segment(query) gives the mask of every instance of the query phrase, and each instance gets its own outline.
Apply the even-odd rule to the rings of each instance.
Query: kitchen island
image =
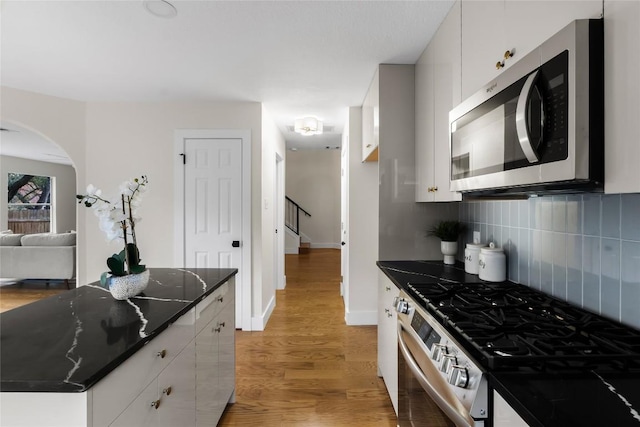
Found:
[[[122,301],[114,300],[108,291],[97,282],[0,314],[0,425],[87,425],[215,425],[228,401],[233,400],[235,361],[234,339],[235,307],[235,269],[152,269],[148,287],[141,295]]]

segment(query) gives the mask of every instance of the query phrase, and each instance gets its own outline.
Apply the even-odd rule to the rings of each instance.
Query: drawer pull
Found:
[[[171,386],[168,387],[164,389],[163,389],[162,393],[168,396],[171,394],[172,390]]]
[[[219,327],[215,328],[213,328],[212,331],[218,333],[222,332],[221,331],[221,328]]]
[[[226,323],[225,325],[225,322],[219,322],[219,324],[218,325],[222,327],[225,327]]]
[[[156,400],[151,402],[151,407],[155,408],[153,409],[158,409],[160,405],[160,399]]]
[[[386,291],[390,291],[392,289],[388,286],[386,286],[385,289]]]
[[[222,304],[223,300],[223,296],[218,296],[220,297],[216,298],[216,301],[221,302]]]
[[[157,354],[157,356],[161,358],[165,358],[166,354],[166,350],[164,349],[160,351]]]

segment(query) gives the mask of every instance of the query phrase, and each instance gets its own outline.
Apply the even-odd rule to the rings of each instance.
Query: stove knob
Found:
[[[448,378],[449,383],[455,386],[463,388],[467,387],[469,379],[467,370],[465,367],[458,365],[453,365]]]
[[[443,356],[448,353],[448,349],[447,349],[446,345],[437,343],[434,346],[432,354],[432,359],[436,361],[437,362],[441,362]]]
[[[408,301],[404,300],[399,300],[396,306],[396,311],[399,313],[404,314],[408,314],[409,312],[409,305]]]
[[[452,366],[457,365],[457,360],[456,356],[449,354],[443,355],[443,359],[440,367],[440,371],[446,373],[448,373],[452,367]]]

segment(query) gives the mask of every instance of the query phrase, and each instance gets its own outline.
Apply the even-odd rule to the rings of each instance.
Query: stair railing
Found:
[[[285,196],[285,225],[297,235],[300,235],[299,222],[300,216],[300,212],[309,217],[311,217],[311,214],[297,204],[297,203],[287,196]]]

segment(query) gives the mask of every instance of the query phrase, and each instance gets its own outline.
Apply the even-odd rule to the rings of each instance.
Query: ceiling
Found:
[[[377,65],[381,63],[414,64],[451,7],[454,1],[213,1],[171,0],[178,13],[173,19],[157,17],[146,11],[142,0],[27,1],[3,0],[0,4],[0,83],[4,86],[87,102],[132,101],[247,101],[263,103],[285,137],[289,149],[341,147],[341,133],[346,123],[348,107],[361,105]],[[317,136],[301,136],[291,131],[295,119],[312,114],[324,121],[325,134]],[[16,132],[1,132],[0,154],[13,144]],[[25,148],[27,138],[18,145]]]

